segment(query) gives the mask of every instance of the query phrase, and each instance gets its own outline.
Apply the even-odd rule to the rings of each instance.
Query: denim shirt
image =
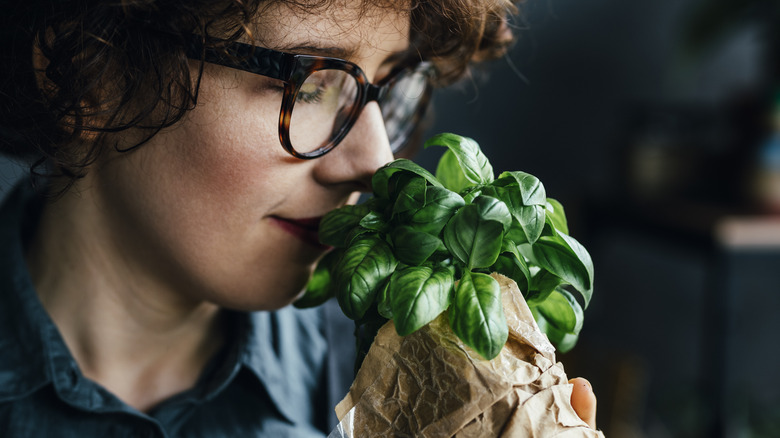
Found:
[[[32,190],[22,184],[6,200],[0,211],[0,437],[134,437],[323,437],[335,424],[334,406],[346,392],[351,381],[351,365],[354,358],[354,344],[351,325],[332,302],[318,308],[301,310],[290,306],[274,312],[229,312],[231,336],[223,350],[212,359],[194,387],[162,402],[149,412],[141,412],[126,404],[100,385],[83,375],[55,325],[39,301],[24,260],[24,244],[37,220],[40,204]]]

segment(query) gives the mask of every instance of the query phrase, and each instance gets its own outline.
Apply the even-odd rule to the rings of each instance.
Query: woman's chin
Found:
[[[223,297],[217,304],[223,307],[241,311],[274,311],[288,306],[293,303],[304,294],[309,275],[300,276],[288,277],[287,281],[276,284],[267,284],[263,285],[261,290],[254,289],[254,291],[234,294],[230,297]],[[291,282],[288,278],[305,278],[307,281],[301,281]]]

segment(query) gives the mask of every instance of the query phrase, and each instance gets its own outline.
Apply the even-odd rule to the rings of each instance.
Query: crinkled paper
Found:
[[[604,437],[601,433],[589,428],[577,415],[570,404],[572,388],[561,364],[556,362],[553,347],[539,329],[516,284],[509,279],[498,274],[493,274],[501,286],[503,304],[509,328],[509,339],[499,355],[491,361],[485,360],[459,340],[450,329],[446,313],[411,335],[402,338],[396,334],[393,324],[389,322],[380,330],[347,395],[335,408],[341,424],[331,433],[330,438],[393,437],[545,437]]]

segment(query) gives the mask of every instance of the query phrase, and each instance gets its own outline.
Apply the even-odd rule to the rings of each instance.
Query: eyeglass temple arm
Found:
[[[193,35],[189,42],[186,53],[189,58],[249,72],[279,80],[288,80],[291,62],[294,55],[274,50],[237,42],[230,43],[223,48],[205,47],[203,43],[203,36]]]

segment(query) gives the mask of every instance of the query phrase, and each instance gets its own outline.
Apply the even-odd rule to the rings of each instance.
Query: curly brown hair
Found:
[[[192,78],[185,50],[187,38],[194,33],[234,41],[248,34],[252,20],[268,2],[284,2],[313,14],[312,7],[329,7],[331,0],[284,0],[34,0],[17,3],[0,18],[0,96],[0,153],[32,161],[34,170],[45,163],[52,175],[65,175],[72,181],[80,176],[107,146],[120,148],[108,134],[134,128],[142,128],[147,134],[128,149],[140,146],[160,130],[176,123],[197,103],[197,78]],[[412,45],[422,58],[430,60],[436,65],[438,85],[450,83],[463,76],[472,62],[501,56],[514,38],[507,24],[508,16],[515,12],[514,0],[414,0],[401,4],[394,0],[382,0],[385,7],[405,8],[410,15]],[[364,7],[376,6],[376,0],[363,0]],[[36,72],[35,64],[46,67]]]

